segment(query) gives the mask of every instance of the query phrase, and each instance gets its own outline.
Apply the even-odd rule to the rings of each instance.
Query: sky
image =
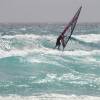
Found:
[[[82,6],[82,11],[79,18],[79,22],[100,22],[100,0],[0,0],[0,23],[7,23],[12,22],[10,23],[17,22],[24,22],[28,23],[33,22],[44,22],[48,23],[59,22],[68,22],[73,17],[77,10],[80,6],[81,4]]]

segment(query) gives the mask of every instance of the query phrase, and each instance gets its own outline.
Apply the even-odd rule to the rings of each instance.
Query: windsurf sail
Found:
[[[82,6],[81,6],[76,13],[72,19],[67,25],[63,31],[60,35],[64,35],[65,39],[64,37],[64,41],[63,50],[65,48],[67,44],[71,37],[71,35],[72,35],[74,30],[79,16],[82,8]],[[68,30],[69,30],[71,31],[67,33]],[[68,35],[68,33],[69,33],[69,34]]]

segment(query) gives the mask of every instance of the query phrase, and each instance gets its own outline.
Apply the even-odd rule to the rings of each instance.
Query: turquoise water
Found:
[[[78,24],[73,35],[66,48],[64,52],[52,49],[55,45],[56,39],[57,37],[64,28],[65,24],[1,24],[0,27],[0,82],[0,100],[17,100],[15,99],[22,100],[57,100],[55,99],[64,100],[99,100],[100,98],[100,44],[100,24]]]

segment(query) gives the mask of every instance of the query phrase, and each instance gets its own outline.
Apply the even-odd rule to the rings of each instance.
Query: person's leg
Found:
[[[58,50],[60,50],[60,44],[58,47]]]
[[[61,43],[59,43],[58,48],[59,51],[60,49],[60,47]]]
[[[65,44],[64,40],[60,41],[62,42],[63,51],[65,47]]]
[[[59,50],[60,49],[60,45],[61,45],[60,41],[58,41],[57,40],[56,45],[54,48],[54,49],[57,48]]]

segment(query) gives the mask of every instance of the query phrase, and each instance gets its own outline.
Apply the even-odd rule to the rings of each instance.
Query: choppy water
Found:
[[[64,52],[52,49],[55,45],[56,39],[60,32],[62,32],[63,28],[64,28],[64,24],[1,24],[0,27],[0,82],[0,100],[57,100],[99,100],[100,98],[100,24],[79,24],[76,28],[71,40],[69,42]]]

